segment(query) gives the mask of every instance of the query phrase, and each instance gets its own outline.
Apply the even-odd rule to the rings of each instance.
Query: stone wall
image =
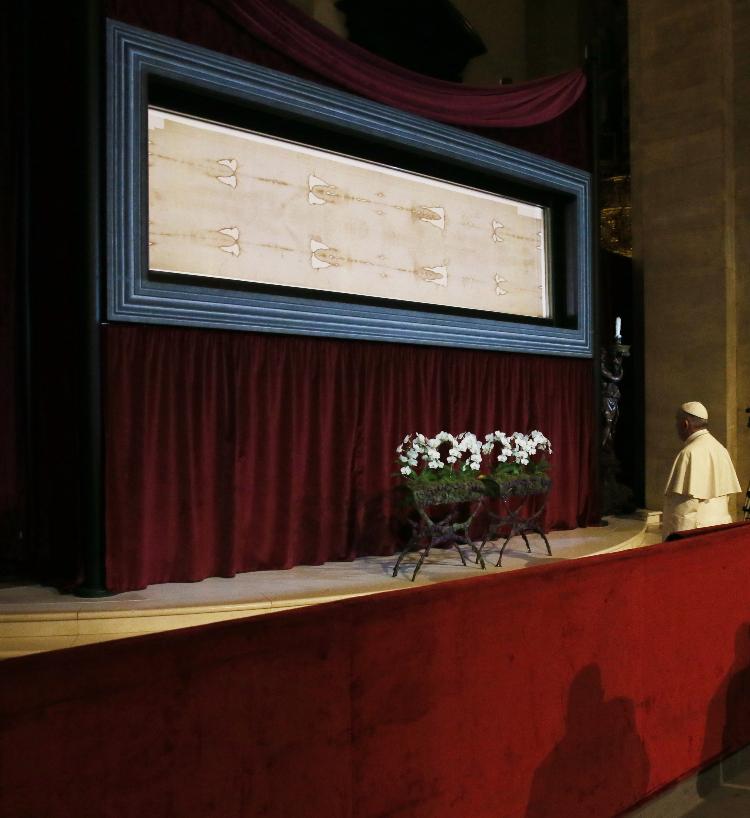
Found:
[[[700,400],[709,407],[711,431],[729,447],[743,482],[748,478],[750,435],[737,423],[750,401],[750,342],[744,337],[749,328],[747,243],[748,225],[748,178],[747,126],[742,131],[741,120],[747,121],[748,71],[747,47],[750,6],[746,0],[664,0],[657,4],[644,0],[630,0],[630,64],[634,264],[643,281],[645,349],[646,501],[650,508],[661,507],[663,486],[671,460],[679,445],[673,422],[675,407],[686,400]]]

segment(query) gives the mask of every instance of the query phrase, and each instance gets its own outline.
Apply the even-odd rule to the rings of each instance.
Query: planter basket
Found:
[[[485,481],[489,484],[485,490],[492,496],[504,497],[519,496],[529,496],[545,494],[549,491],[552,483],[551,478],[543,474],[536,475],[526,475],[508,480],[500,480],[490,477]]]
[[[475,501],[488,494],[482,480],[472,480],[470,481],[444,481],[414,486],[406,485],[412,495],[417,506],[427,506],[451,504]]]

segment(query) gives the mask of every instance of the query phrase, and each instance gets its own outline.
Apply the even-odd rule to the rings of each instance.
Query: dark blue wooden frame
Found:
[[[591,258],[592,234],[590,175],[580,170],[348,94],[113,21],[107,21],[107,98],[108,320],[198,326],[584,357],[592,356]],[[214,286],[171,280],[150,274],[147,266],[146,203],[146,129],[149,81],[177,82],[202,94],[269,106],[287,116],[297,116],[356,135],[386,140],[390,146],[445,160],[568,197],[565,223],[567,264],[568,314],[564,322],[536,322],[433,309],[429,310],[327,298],[325,293],[301,294]]]

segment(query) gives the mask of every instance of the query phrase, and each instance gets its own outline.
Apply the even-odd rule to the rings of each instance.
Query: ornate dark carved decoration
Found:
[[[621,466],[615,451],[615,435],[620,413],[621,385],[624,375],[623,359],[630,356],[630,346],[622,343],[618,337],[607,347],[602,347],[600,354],[601,390],[602,434],[600,455],[602,495],[602,514],[628,513],[635,510],[632,490],[620,482]]]
[[[601,247],[605,250],[625,257],[632,258],[632,242],[630,180],[629,175],[619,175],[602,179],[600,185],[600,237]]]
[[[423,74],[448,81],[461,82],[462,73],[470,59],[485,53],[487,49],[481,38],[468,22],[449,0],[337,0],[336,7],[345,14],[350,40],[372,52],[401,66]]]
[[[625,345],[615,341],[608,348],[602,347],[600,364],[602,379],[601,383],[603,423],[602,448],[612,450],[617,423],[619,416],[619,406],[621,395],[619,385],[624,375],[623,358],[629,356],[629,345]]]

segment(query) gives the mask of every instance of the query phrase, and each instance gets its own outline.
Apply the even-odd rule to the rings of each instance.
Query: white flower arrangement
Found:
[[[527,435],[517,432],[509,436],[499,431],[492,432],[486,435],[483,450],[484,454],[489,454],[493,451],[495,443],[500,445],[500,452],[496,458],[499,463],[512,462],[521,465],[528,465],[533,457],[539,452],[545,452],[552,454],[551,444],[548,438],[536,429]]]
[[[482,443],[473,432],[465,431],[456,436],[444,430],[431,439],[421,433],[408,434],[396,449],[400,474],[409,479],[439,480],[478,477],[484,461],[490,465],[489,470],[493,476],[504,479],[520,476],[525,473],[534,474],[545,474],[549,463],[544,458],[534,462],[533,457],[542,452],[552,453],[551,442],[541,431],[534,430],[528,434],[516,432],[510,435],[498,430],[486,434]]]
[[[400,471],[405,477],[416,476],[420,471],[420,461],[422,465],[422,472],[426,469],[442,474],[472,470],[478,470],[481,464],[480,448],[475,435],[465,432],[456,437],[446,431],[442,431],[432,439],[420,433],[406,436],[397,449]]]

